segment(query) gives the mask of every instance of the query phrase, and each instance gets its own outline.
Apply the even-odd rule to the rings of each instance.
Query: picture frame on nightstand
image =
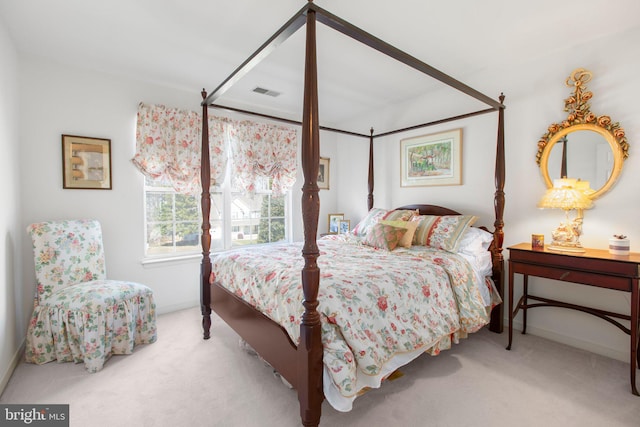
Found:
[[[331,234],[338,234],[340,229],[340,221],[344,220],[344,214],[340,213],[333,213],[328,215],[328,233]]]

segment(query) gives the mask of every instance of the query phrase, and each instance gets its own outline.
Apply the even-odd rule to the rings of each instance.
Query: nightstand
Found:
[[[632,253],[627,256],[612,255],[606,250],[588,249],[583,253],[559,252],[547,250],[532,250],[531,243],[522,243],[509,248],[509,292],[508,303],[509,323],[508,328],[509,342],[506,350],[511,350],[513,331],[513,319],[521,308],[523,312],[523,327],[522,334],[526,333],[527,319],[527,309],[548,306],[567,308],[581,311],[603,319],[613,324],[630,336],[630,374],[631,390],[634,395],[640,395],[636,386],[636,371],[640,363],[640,353],[638,349],[640,327],[639,300],[640,253]],[[528,276],[533,276],[575,283],[631,293],[630,315],[615,313],[536,296],[529,294],[528,283]],[[513,303],[514,274],[522,274],[524,291],[514,310]],[[631,322],[628,328],[616,319],[623,319]],[[529,303],[530,299],[536,303]]]

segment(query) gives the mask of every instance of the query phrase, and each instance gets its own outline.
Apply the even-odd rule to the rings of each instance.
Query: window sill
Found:
[[[195,260],[199,262],[202,258],[202,253],[193,253],[191,254],[180,255],[170,256],[164,256],[143,258],[141,261],[141,264],[146,267],[151,267],[169,264],[173,264],[194,263]]]

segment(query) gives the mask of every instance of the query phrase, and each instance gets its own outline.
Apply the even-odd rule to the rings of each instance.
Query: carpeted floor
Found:
[[[422,426],[445,427],[483,426],[606,427],[640,425],[640,398],[630,393],[628,364],[532,336],[515,334],[513,350],[505,351],[507,337],[483,330],[437,357],[423,355],[401,370],[404,375],[357,399],[351,412],[339,413],[324,402],[321,426]],[[50,363],[42,366],[20,363],[0,399],[0,403],[69,404],[71,427],[124,426],[240,426],[283,427],[300,425],[296,392],[284,386],[262,362],[239,348],[237,335],[218,318],[214,317],[212,339],[202,341],[199,309],[194,308],[159,316],[159,340],[155,344],[138,347],[133,355],[112,357],[98,374],[87,374],[82,365]]]

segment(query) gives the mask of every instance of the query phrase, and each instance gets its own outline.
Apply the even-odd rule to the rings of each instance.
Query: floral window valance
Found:
[[[271,178],[271,188],[274,194],[282,194],[292,187],[296,180],[297,162],[297,139],[295,130],[288,127],[269,125],[247,121],[233,122],[229,130],[229,139],[231,144],[234,179],[244,191],[250,194],[254,192],[257,181],[261,178]]]
[[[155,180],[159,179],[172,185],[175,191],[185,194],[196,194],[200,192],[201,122],[201,115],[197,112],[166,107],[162,105],[148,105],[141,102],[138,107],[136,137],[136,153],[132,161],[145,176]],[[219,183],[224,176],[227,162],[225,151],[225,122],[210,117],[209,126],[211,177],[212,183]]]
[[[266,177],[271,178],[274,193],[279,194],[291,188],[295,181],[297,160],[297,138],[295,129],[288,127],[257,123],[249,121],[237,121],[222,117],[209,116],[209,135],[211,178],[212,184],[220,184],[224,178],[229,155],[226,147],[231,146],[233,166],[236,180],[245,192],[253,193],[258,179]],[[201,114],[193,111],[174,109],[159,105],[148,105],[140,102],[138,110],[136,137],[136,153],[132,161],[144,175],[152,179],[160,179],[171,184],[175,191],[186,194],[196,194],[200,193]]]

